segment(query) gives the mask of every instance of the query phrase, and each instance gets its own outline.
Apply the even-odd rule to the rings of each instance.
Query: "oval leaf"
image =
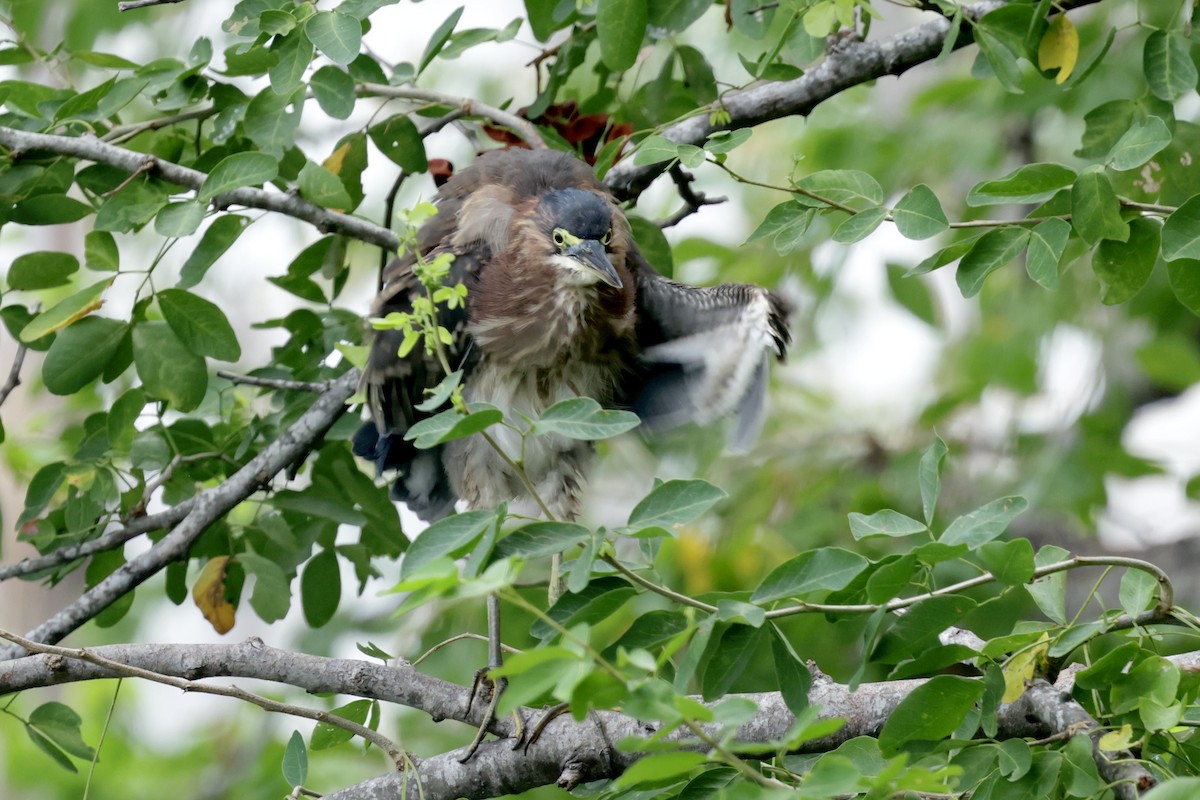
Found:
[[[229,156],[221,160],[207,176],[197,194],[197,200],[202,203],[207,203],[219,195],[240,187],[257,185],[273,180],[278,174],[278,161],[270,154],[259,152],[241,152]]]

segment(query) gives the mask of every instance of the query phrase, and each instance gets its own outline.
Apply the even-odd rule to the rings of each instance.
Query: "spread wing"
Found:
[[[663,278],[638,252],[630,252],[637,290],[638,340],[642,350],[643,380],[624,399],[650,429],[663,430],[691,421],[703,424],[730,414],[736,419],[730,434],[730,446],[737,451],[749,447],[761,429],[767,374],[768,349],[782,361],[792,338],[787,326],[788,309],[782,299],[762,287],[749,284],[730,284],[700,288]]]

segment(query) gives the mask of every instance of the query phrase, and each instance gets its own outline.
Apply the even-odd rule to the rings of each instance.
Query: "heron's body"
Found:
[[[464,369],[464,399],[495,405],[513,417],[536,417],[559,400],[590,396],[604,405],[629,405],[650,421],[668,424],[738,411],[744,432],[753,432],[761,405],[765,346],[782,354],[788,338],[779,301],[759,286],[737,285],[700,289],[666,280],[647,264],[634,245],[625,218],[587,166],[562,152],[512,150],[489,153],[449,181],[439,193],[439,212],[420,232],[419,245],[427,257],[447,250],[455,255],[449,280],[467,285],[466,312],[442,312],[442,324],[452,330],[451,363]],[[421,452],[402,438],[407,429],[428,414],[414,408],[442,377],[437,362],[418,349],[399,359],[399,333],[385,330],[376,337],[365,378],[373,418],[356,437],[355,450],[384,468],[401,472],[393,493],[427,520],[449,512],[458,497],[477,509],[528,496],[520,479],[490,443],[476,435]],[[577,516],[580,492],[592,455],[592,444],[552,435],[527,437],[524,446],[516,432],[497,425],[488,434],[522,468],[554,515],[568,520]],[[390,266],[375,312],[407,311],[422,288],[411,273],[412,259]]]

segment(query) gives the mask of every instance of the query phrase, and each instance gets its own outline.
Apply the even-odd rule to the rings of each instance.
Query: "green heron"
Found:
[[[736,283],[701,289],[664,278],[647,262],[634,243],[626,217],[588,166],[564,152],[514,149],[489,152],[447,182],[437,196],[438,213],[418,231],[418,247],[425,257],[448,251],[455,256],[447,282],[467,286],[466,308],[439,309],[439,323],[453,333],[448,355],[453,366],[463,369],[464,400],[487,402],[509,413],[535,417],[555,402],[575,396],[590,396],[605,406],[631,408],[650,430],[733,415],[732,443],[743,447],[757,434],[761,420],[768,348],[781,360],[790,341],[784,303],[760,286]],[[483,437],[473,436],[421,451],[403,436],[412,425],[433,413],[415,408],[444,376],[438,360],[419,347],[399,358],[402,332],[387,329],[376,334],[364,378],[371,418],[355,436],[354,450],[382,470],[399,473],[391,494],[426,521],[448,514],[460,498],[473,508],[491,508],[509,500],[530,498],[520,477]],[[522,460],[525,473],[551,512],[559,519],[577,518],[582,485],[593,457],[592,444],[550,435],[528,438]],[[412,255],[389,265],[373,313],[411,312],[413,299],[426,292],[413,272]],[[496,426],[492,439],[516,460],[521,443],[512,430]]]
[[[781,359],[790,341],[783,302],[764,288],[743,284],[698,288],[668,280],[653,269],[634,244],[626,218],[587,165],[563,152],[512,149],[487,153],[440,188],[437,213],[418,231],[418,249],[427,258],[449,251],[454,257],[446,283],[467,286],[465,308],[438,308],[438,323],[451,332],[448,364],[463,371],[463,396],[467,403],[485,401],[510,413],[536,417],[559,400],[582,396],[637,412],[645,427],[658,428],[734,415],[733,443],[742,446],[756,435],[761,421],[768,347]],[[532,499],[516,463],[547,509],[558,519],[573,520],[578,516],[581,488],[593,457],[593,444],[554,435],[521,438],[511,428],[493,426],[489,441],[478,435],[419,450],[404,435],[414,424],[434,413],[416,408],[445,375],[441,360],[418,346],[401,358],[402,331],[381,329],[375,337],[363,379],[372,419],[355,436],[354,453],[399,474],[391,494],[429,522],[451,512],[459,498],[475,509],[492,508],[505,501]],[[412,254],[389,265],[373,313],[409,312],[426,291],[415,273]],[[489,667],[501,664],[498,598],[488,601]],[[476,750],[503,687],[495,685],[484,723],[464,760]],[[557,559],[551,569],[551,601],[556,596]]]

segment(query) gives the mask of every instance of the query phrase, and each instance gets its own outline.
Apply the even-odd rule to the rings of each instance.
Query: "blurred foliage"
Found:
[[[137,641],[152,612],[207,617],[219,631],[248,616],[282,627],[302,651],[328,654],[370,640],[406,659],[482,622],[478,575],[504,588],[506,644],[560,654],[548,663],[509,662],[510,702],[568,701],[578,717],[597,696],[673,726],[698,713],[681,695],[780,690],[802,717],[809,659],[841,683],[930,675],[971,657],[982,677],[939,676],[923,727],[889,724],[878,743],[858,740],[825,757],[776,757],[773,776],[815,796],[974,791],[976,796],[1104,796],[1082,743],[952,742],[994,724],[994,707],[1033,662],[1089,664],[1076,696],[1160,777],[1195,775],[1196,680],[1160,658],[1157,636],[1142,629],[1109,634],[1055,571],[1033,584],[1034,573],[1070,558],[1054,547],[1035,548],[1017,534],[1094,534],[1113,480],[1159,474],[1165,467],[1124,448],[1121,437],[1140,408],[1187,394],[1200,379],[1200,161],[1192,9],[1185,3],[1121,0],[1062,14],[1048,3],[1013,2],[967,25],[979,45],[830,97],[809,113],[680,145],[662,134],[686,116],[728,122],[723,97],[757,81],[793,81],[842,44],[928,21],[933,13],[847,0],[526,1],[495,27],[467,27],[472,11],[385,0],[240,0],[221,22],[199,1],[124,13],[107,0],[9,0],[0,4],[0,130],[93,138],[206,173],[196,193],[151,170],[134,173],[40,149],[0,152],[0,217],[10,258],[0,299],[5,334],[29,347],[23,390],[38,398],[25,419],[3,408],[3,461],[28,494],[3,520],[42,555],[95,538],[112,526],[219,484],[277,438],[313,401],[309,391],[246,389],[218,376],[262,330],[272,337],[269,364],[242,364],[259,378],[313,382],[336,378],[357,358],[365,335],[355,289],[376,282],[378,250],[339,234],[306,232],[274,245],[269,283],[224,292],[213,278],[264,216],[221,199],[239,187],[260,186],[390,226],[400,213],[379,186],[425,195],[453,169],[443,127],[455,103],[405,97],[405,89],[461,86],[460,58],[515,50],[518,75],[472,74],[480,99],[531,119],[551,145],[576,152],[603,175],[618,161],[677,163],[729,202],[659,236],[652,202],[642,202],[634,232],[662,270],[684,278],[775,285],[797,306],[792,363],[775,371],[768,428],[751,454],[723,454],[720,434],[689,429],[645,444],[630,435],[604,442],[589,527],[537,528],[567,553],[568,596],[546,609],[544,553],[529,530],[493,540],[503,515],[426,529],[412,546],[384,486],[350,456],[353,413],[339,421],[290,482],[255,494],[205,533],[164,577],[110,606],[82,634],[88,642]],[[282,797],[289,789],[280,765],[293,724],[235,704],[164,739],[138,721],[147,710],[127,680],[117,700],[89,797]],[[81,797],[89,759],[107,719],[113,683],[63,688],[77,722],[45,691],[0,699],[6,797]],[[734,777],[712,761],[660,761],[596,793],[690,797]],[[352,743],[310,753],[307,784],[328,792],[387,769]],[[422,756],[464,744],[472,732],[433,728],[412,711],[386,708],[380,728]],[[888,321],[929,343],[908,372],[862,356],[862,332]],[[125,562],[118,549],[25,577],[93,587]],[[485,658],[482,644],[459,643],[433,654],[422,668],[465,685]],[[1066,398],[1053,387],[1053,345],[1074,334],[1085,383]],[[1144,572],[1126,572],[1113,608],[1137,615],[1158,603]],[[696,600],[690,609],[615,577],[606,556]],[[383,24],[407,24],[408,14],[428,25],[420,52],[393,54]],[[812,604],[881,607],[931,592],[907,614],[790,611]],[[456,121],[474,146],[520,139],[494,122]],[[935,639],[951,623],[973,630],[989,644],[967,654]],[[379,610],[368,596],[397,581],[412,593]],[[878,372],[835,381],[827,373],[863,365]],[[997,580],[960,590],[946,590],[987,570]],[[937,0],[928,7],[962,21],[960,4]],[[908,338],[897,336],[884,360],[905,359]],[[652,496],[661,519],[628,499]],[[725,792],[770,793],[740,781]],[[593,649],[622,676],[599,670]]]

